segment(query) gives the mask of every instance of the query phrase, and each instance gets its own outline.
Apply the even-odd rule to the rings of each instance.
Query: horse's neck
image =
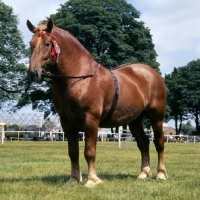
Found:
[[[56,36],[56,40],[58,44],[60,47],[60,51],[61,53],[59,59],[59,66],[62,68],[64,67],[64,69],[59,69],[62,70],[64,74],[76,76],[81,74],[90,72],[94,68],[92,63],[96,63],[95,62],[91,55],[80,43],[76,38],[66,31],[63,30],[56,27],[53,32],[54,33],[51,34]]]

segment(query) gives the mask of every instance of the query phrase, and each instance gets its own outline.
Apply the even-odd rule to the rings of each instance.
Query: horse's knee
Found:
[[[162,136],[159,138],[155,137],[154,139],[154,143],[157,151],[160,152],[164,150],[164,145],[165,139],[163,133]]]
[[[149,145],[150,141],[149,140],[146,136],[146,134],[144,137],[136,138],[138,148],[139,148],[141,152],[145,152],[149,151]]]
[[[96,154],[96,150],[86,149],[84,152],[85,159],[88,161],[95,161]]]

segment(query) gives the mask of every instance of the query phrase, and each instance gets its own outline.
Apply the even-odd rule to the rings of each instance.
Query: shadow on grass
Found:
[[[55,175],[50,175],[48,176],[36,176],[28,178],[22,178],[24,177],[16,178],[0,178],[0,183],[7,182],[9,183],[10,181],[11,183],[15,182],[24,181],[22,182],[38,181],[42,181],[48,184],[54,184],[65,183],[69,180],[70,176],[62,175],[57,176]],[[137,175],[119,174],[110,175],[108,174],[99,174],[98,177],[105,181],[106,180],[110,181],[112,180],[116,180],[116,179],[120,180],[129,179],[127,178],[137,179]],[[83,181],[86,181],[87,179],[87,174],[83,174],[82,173]]]

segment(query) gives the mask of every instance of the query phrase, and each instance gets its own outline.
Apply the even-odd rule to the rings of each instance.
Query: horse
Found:
[[[154,142],[158,156],[157,174],[156,178],[166,180],[167,174],[164,162],[164,146],[163,121],[166,110],[166,88],[161,76],[155,70],[149,66],[144,64],[125,64],[111,70],[107,69],[100,64],[96,62],[92,56],[76,38],[66,31],[55,26],[50,18],[45,24],[40,24],[37,28],[27,19],[27,27],[34,34],[30,41],[31,51],[30,65],[27,72],[30,79],[33,82],[41,83],[45,75],[51,77],[53,82],[52,97],[55,107],[59,115],[62,128],[66,135],[68,143],[68,153],[71,164],[71,174],[67,183],[77,183],[82,181],[81,171],[79,161],[79,145],[78,134],[80,131],[85,132],[85,140],[84,155],[88,168],[86,187],[93,187],[103,182],[97,175],[95,167],[96,151],[98,127],[107,128],[116,127],[124,125],[128,125],[132,134],[136,139],[138,147],[141,153],[141,171],[138,176],[139,179],[144,179],[153,176],[150,165],[149,144],[149,140],[145,134],[141,121],[144,115],[148,117],[154,132]]]

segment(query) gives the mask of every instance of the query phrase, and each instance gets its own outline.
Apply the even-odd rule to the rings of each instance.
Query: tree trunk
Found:
[[[182,121],[183,116],[181,114],[180,116],[180,121],[178,133],[179,135],[181,133]]]
[[[175,116],[175,123],[176,135],[178,134],[178,119],[176,114]]]
[[[196,107],[195,112],[195,121],[196,127],[196,131],[199,131],[199,126],[198,113],[198,107]]]

